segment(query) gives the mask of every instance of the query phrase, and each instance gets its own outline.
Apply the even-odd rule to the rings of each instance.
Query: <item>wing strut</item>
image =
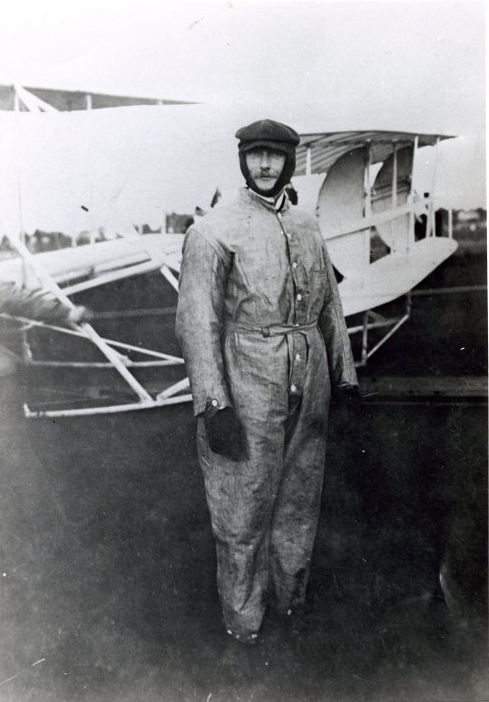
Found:
[[[121,359],[118,353],[113,349],[100,337],[92,326],[87,323],[72,326],[81,331],[86,338],[93,342],[139,397],[140,401],[144,403],[153,401],[151,396],[128,370]],[[25,245],[13,236],[9,235],[9,240],[24,260],[30,265],[40,282],[61,302],[72,309],[76,306],[73,303],[37,261]]]

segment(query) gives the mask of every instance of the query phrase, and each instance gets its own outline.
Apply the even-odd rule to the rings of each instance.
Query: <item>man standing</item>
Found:
[[[284,613],[290,613],[304,601],[319,513],[324,468],[328,406],[332,387],[346,393],[359,391],[350,345],[333,270],[318,225],[312,216],[290,206],[285,189],[295,170],[295,150],[300,138],[292,128],[274,121],[264,119],[238,130],[240,167],[247,185],[232,204],[213,210],[188,230],[184,245],[176,328],[189,374],[198,426],[198,451],[217,549],[218,586],[227,633],[240,641],[252,643],[256,640],[267,604]]]

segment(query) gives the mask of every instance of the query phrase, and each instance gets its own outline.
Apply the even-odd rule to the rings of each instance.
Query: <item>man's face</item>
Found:
[[[260,190],[265,192],[272,190],[282,172],[283,168],[285,164],[286,156],[283,152],[264,146],[259,146],[246,152],[245,157],[246,165],[253,180]]]

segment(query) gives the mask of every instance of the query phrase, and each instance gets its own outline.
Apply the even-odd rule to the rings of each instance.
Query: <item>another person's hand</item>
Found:
[[[245,461],[248,457],[248,453],[245,432],[233,408],[229,407],[222,409],[208,407],[205,413],[206,426],[209,444],[210,449],[215,453],[225,456],[234,461]]]
[[[84,322],[89,322],[94,317],[92,310],[84,306],[76,306],[70,309],[68,318],[68,322],[78,324]]]

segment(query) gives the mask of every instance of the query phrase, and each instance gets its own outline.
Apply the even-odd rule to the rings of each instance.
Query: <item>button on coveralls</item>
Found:
[[[217,207],[189,229],[184,244],[176,328],[189,375],[198,425],[198,452],[217,549],[218,587],[226,627],[239,636],[259,631],[268,599],[281,612],[304,602],[313,545],[317,529],[325,459],[327,416],[331,385],[350,386],[358,383],[334,274],[319,227],[309,214],[290,207],[286,199],[281,211],[244,187],[233,204]],[[215,399],[221,407],[232,406],[245,430],[249,459],[237,462],[209,450],[203,413],[209,401]]]

